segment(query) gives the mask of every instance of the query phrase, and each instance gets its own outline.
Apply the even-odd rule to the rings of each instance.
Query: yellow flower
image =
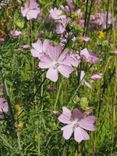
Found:
[[[100,39],[105,37],[105,32],[101,31],[99,31],[99,35],[98,36]]]

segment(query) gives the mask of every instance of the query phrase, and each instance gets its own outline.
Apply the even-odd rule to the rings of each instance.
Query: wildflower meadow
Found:
[[[117,0],[0,0],[0,156],[117,156]]]

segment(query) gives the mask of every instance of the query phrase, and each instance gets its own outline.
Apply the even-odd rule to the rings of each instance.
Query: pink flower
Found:
[[[0,98],[0,113],[4,113],[3,112],[5,113],[8,112],[8,105],[7,101],[3,98]]]
[[[103,79],[102,78],[102,73],[96,73],[92,75],[91,78],[93,80]]]
[[[67,4],[72,11],[74,9],[73,0],[66,0]]]
[[[52,9],[50,9],[49,12],[49,17],[54,20],[59,20],[63,18],[64,16],[63,14],[62,16],[62,11],[56,8]]]
[[[0,44],[3,44],[5,40],[4,38],[0,38]]]
[[[107,13],[97,13],[96,19],[95,19],[94,23],[100,25],[98,26],[102,26],[103,29],[106,29],[106,22],[107,20],[107,24],[110,25],[114,23],[115,22],[115,18],[113,17],[111,13],[108,13],[108,22],[107,19]]]
[[[83,41],[87,42],[91,39],[89,37],[85,36],[82,37]]]
[[[26,20],[36,19],[40,13],[41,12],[38,4],[36,1],[37,0],[27,0],[27,1],[24,5],[24,7],[21,7],[21,12],[24,18],[25,17],[28,19]]]
[[[51,43],[47,40],[44,40],[43,44],[39,38],[35,43],[32,44],[32,46],[31,53],[33,57],[41,58],[39,57],[42,56],[45,52],[46,54],[46,52],[49,48]]]
[[[91,131],[95,131],[96,129],[94,125],[96,119],[95,116],[89,116],[84,113],[83,113],[76,108],[71,112],[70,110],[65,107],[63,107],[63,112],[58,118],[58,119],[61,123],[66,124],[65,126],[60,129],[63,131],[63,136],[66,140],[70,139],[70,138],[74,132],[74,137],[75,141],[77,141],[79,143],[84,140],[89,140],[89,136],[87,132],[86,131],[86,130]]]
[[[114,52],[115,55],[117,55],[117,48]]]
[[[63,34],[65,32],[66,28],[66,27],[70,21],[70,19],[68,17],[67,19],[65,15],[62,19],[61,17],[61,20],[59,20],[56,26],[56,33],[59,34]]]
[[[56,33],[59,34],[63,34],[65,31],[66,30],[63,24],[59,23],[56,25]]]
[[[59,44],[58,46],[51,46],[48,48],[46,53],[40,57],[39,67],[43,69],[48,69],[46,76],[49,79],[54,82],[56,82],[58,79],[58,73],[62,74],[64,77],[69,78],[70,74],[73,72],[73,68],[69,62],[70,61],[67,61],[68,58],[67,53],[66,51],[62,52],[62,48]]]
[[[100,60],[97,56],[97,55],[93,53],[88,51],[86,47],[85,49],[81,50],[80,55],[82,58],[88,62],[92,63],[93,64],[94,64],[100,61]]]
[[[23,45],[20,47],[24,49],[29,49],[31,47],[27,44]]]
[[[11,29],[10,34],[12,37],[17,38],[21,37],[22,32],[17,30],[12,30]]]

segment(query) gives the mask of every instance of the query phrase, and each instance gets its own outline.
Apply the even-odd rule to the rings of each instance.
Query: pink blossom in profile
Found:
[[[70,12],[70,8],[66,5],[66,6],[61,5],[60,7],[64,12],[69,13]]]
[[[88,62],[92,63],[93,64],[94,64],[100,61],[100,60],[95,53],[88,51],[86,47],[85,49],[81,50],[80,55],[82,58]]]
[[[0,38],[0,44],[3,44],[5,40],[4,38]]]
[[[115,55],[117,55],[117,48],[114,52]]]
[[[12,38],[17,38],[21,37],[22,33],[21,31],[15,30],[11,30],[10,32],[10,36],[14,37]]]
[[[115,19],[109,11],[108,16],[108,22],[107,19],[107,13],[97,13],[96,16],[96,20],[95,18],[94,23],[100,26],[104,29],[106,29],[107,25],[108,23],[108,25],[112,25],[115,21]]]
[[[21,7],[21,12],[24,18],[25,17],[28,19],[26,20],[36,19],[40,13],[41,12],[38,4],[36,1],[37,0],[27,0],[23,7]]]
[[[83,41],[87,42],[91,39],[87,36],[84,36],[82,37]]]
[[[67,4],[71,10],[74,10],[73,0],[66,0]]]
[[[59,20],[65,17],[66,16],[62,14],[62,10],[60,10],[56,8],[52,9],[50,9],[49,12],[49,17],[54,20]]]
[[[54,82],[56,82],[58,79],[58,75],[59,73],[63,75],[64,77],[69,78],[70,74],[73,72],[73,68],[69,62],[67,60],[68,58],[67,53],[64,49],[64,51],[62,51],[62,47],[59,45],[55,46],[50,46],[45,54],[40,57],[39,67],[43,69],[48,69],[46,76],[49,79]]]
[[[8,112],[8,105],[7,101],[3,98],[0,98],[0,113],[4,113],[3,112],[5,113]]]
[[[65,31],[66,30],[64,25],[60,23],[59,22],[56,26],[56,33],[59,34],[63,34]]]
[[[29,49],[30,47],[30,45],[26,44],[25,44],[20,47],[24,49]]]
[[[87,131],[95,131],[96,129],[94,124],[96,120],[95,116],[87,115],[76,108],[71,112],[68,108],[64,107],[63,108],[63,112],[58,118],[58,119],[61,123],[66,124],[65,126],[60,129],[63,131],[63,136],[66,140],[70,139],[70,138],[74,133],[74,137],[75,141],[79,143],[84,140],[89,140],[89,133],[88,135]]]
[[[79,20],[78,24],[82,27],[84,27],[84,22],[86,22],[82,19],[80,20]]]
[[[95,81],[96,80],[102,79],[102,73],[96,73],[92,75],[91,78],[91,79]]]
[[[50,47],[51,43],[47,40],[44,40],[43,44],[39,38],[35,43],[32,44],[32,46],[31,53],[33,57],[36,57],[40,59],[41,56],[45,53],[46,53],[46,52]]]
[[[56,33],[59,34],[63,34],[65,32],[66,28],[66,27],[70,21],[70,19],[65,16],[62,18],[60,19],[62,20],[59,20],[56,26]]]

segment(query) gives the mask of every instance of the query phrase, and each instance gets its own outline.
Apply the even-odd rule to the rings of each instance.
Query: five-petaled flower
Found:
[[[27,0],[27,2],[23,5],[25,6],[21,7],[21,12],[24,18],[25,17],[28,19],[26,20],[36,19],[40,13],[41,12],[38,4],[36,1],[37,0]]]
[[[84,140],[89,140],[89,136],[87,132],[86,131],[86,130],[91,131],[95,131],[96,129],[94,124],[96,119],[95,116],[87,115],[85,114],[87,113],[83,113],[76,108],[71,112],[70,110],[65,107],[63,107],[63,112],[58,118],[58,119],[61,123],[66,124],[65,126],[60,129],[63,131],[63,136],[66,140],[70,139],[70,138],[74,132],[74,137],[75,141],[77,141],[79,143]]]
[[[61,46],[60,45],[54,46],[51,45],[47,50],[46,53],[43,54],[40,58],[39,67],[43,69],[48,69],[46,76],[49,79],[54,82],[56,82],[58,79],[58,73],[60,73],[67,78],[69,78],[70,75],[73,71],[74,70],[71,63],[72,63],[71,60],[68,59],[69,55],[68,57],[67,52],[68,54],[67,50],[65,50],[63,51]]]

